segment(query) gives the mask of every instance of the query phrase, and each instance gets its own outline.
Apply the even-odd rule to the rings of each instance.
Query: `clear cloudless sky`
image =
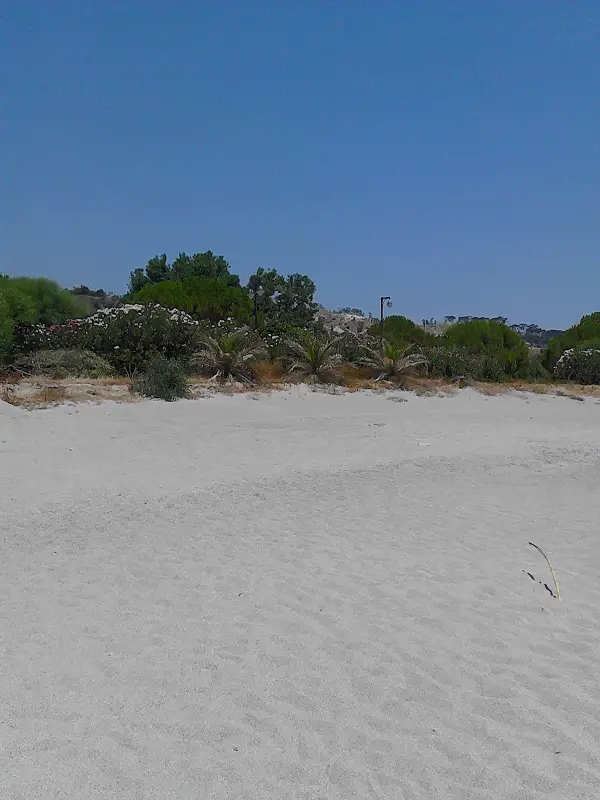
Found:
[[[376,312],[380,293],[393,296],[394,311],[418,319],[449,314],[506,315],[510,320],[563,328],[600,306],[600,75],[597,40],[600,15],[598,0],[222,0],[52,0],[3,0],[0,13],[0,272],[52,277],[64,285],[83,284],[122,292],[130,271],[155,254],[212,250],[225,256],[244,280],[258,266],[308,274],[318,283],[318,301],[329,307],[352,305]]]

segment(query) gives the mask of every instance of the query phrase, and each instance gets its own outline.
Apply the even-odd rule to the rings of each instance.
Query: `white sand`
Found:
[[[591,800],[600,794],[600,403],[522,394],[488,399],[469,390],[448,398],[409,398],[406,403],[367,393],[333,397],[300,390],[258,398],[239,396],[165,404],[75,406],[28,412],[0,404],[1,567],[0,586],[0,797],[9,800],[143,800],[227,799],[254,800],[447,799]],[[529,540],[548,551],[557,568],[563,603],[552,597],[538,580],[553,586],[548,568]]]

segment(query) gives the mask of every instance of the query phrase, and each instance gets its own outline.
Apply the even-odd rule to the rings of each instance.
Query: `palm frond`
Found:
[[[252,363],[265,355],[264,347],[249,339],[249,329],[243,329],[233,334],[219,337],[206,335],[200,343],[200,351],[195,359],[197,364],[203,371],[215,373],[214,377],[223,381],[232,379],[244,382],[252,382],[256,377],[251,367]]]
[[[359,365],[381,373],[376,380],[389,379],[400,379],[414,373],[418,367],[429,364],[427,358],[420,352],[415,350],[415,345],[402,346],[385,340],[378,348],[365,348],[365,355],[358,361]]]

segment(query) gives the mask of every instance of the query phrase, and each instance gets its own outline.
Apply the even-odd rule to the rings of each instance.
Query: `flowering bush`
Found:
[[[555,376],[560,379],[574,381],[581,384],[600,384],[600,349],[577,349],[573,348],[565,351],[561,356],[556,364],[554,371]]]
[[[198,340],[198,322],[182,311],[138,304],[134,304],[113,308],[101,309],[92,316],[79,320],[70,320],[63,325],[39,326],[22,326],[18,333],[22,352],[30,352],[41,349],[85,349],[107,358],[116,370],[123,373],[135,373],[151,355],[161,355],[167,358],[187,359],[196,348]]]

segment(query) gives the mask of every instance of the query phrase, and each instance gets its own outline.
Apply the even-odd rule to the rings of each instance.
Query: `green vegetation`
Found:
[[[201,372],[223,382],[233,379],[242,382],[249,383],[257,379],[251,365],[262,357],[266,357],[263,345],[252,340],[249,329],[245,328],[229,335],[206,336],[201,340],[199,353],[195,356],[194,364]]]
[[[438,346],[428,350],[429,366],[429,375],[433,378],[439,378],[453,380],[460,377],[469,377],[476,381],[505,381],[507,377],[502,364],[496,357],[481,353],[473,353],[464,348],[460,348],[444,346]]]
[[[544,366],[550,371],[554,370],[559,360],[564,352],[571,349],[587,350],[592,349],[600,349],[600,311],[583,316],[579,322],[557,337],[551,339],[544,354],[543,361]]]
[[[419,345],[432,344],[436,341],[436,337],[426,332],[423,328],[416,325],[412,320],[400,315],[390,315],[384,320],[383,337],[386,341],[398,345],[405,345],[412,344]],[[378,321],[369,330],[369,334],[374,337],[381,337],[381,325]]]
[[[289,371],[314,381],[333,381],[337,379],[337,375],[341,360],[338,350],[340,339],[338,338],[323,341],[313,334],[308,334],[301,340],[287,340],[286,345],[290,360]]]
[[[147,397],[165,400],[169,402],[186,397],[189,393],[189,384],[185,368],[178,360],[166,358],[162,356],[153,356],[147,363],[143,372],[132,381],[132,391]]]
[[[44,278],[10,278],[6,276],[0,276],[0,363],[9,361],[18,355],[19,350],[15,335],[19,326],[36,324],[45,325],[63,322],[72,317],[80,316],[83,312],[82,306],[75,297],[52,281]]]
[[[205,278],[219,278],[225,281],[230,286],[240,286],[239,276],[230,273],[230,266],[223,256],[217,256],[209,250],[203,253],[196,253],[190,256],[182,252],[172,264],[167,263],[167,254],[157,255],[149,260],[145,268],[139,268],[130,273],[129,286],[129,299],[148,284],[157,284],[169,281],[182,281],[190,277]]]
[[[502,323],[489,320],[473,320],[468,322],[460,323],[450,326],[441,339],[443,345],[470,355],[483,355],[496,361],[501,365],[505,378],[527,378],[527,369],[529,357],[529,348],[517,333]]]
[[[260,268],[248,279],[248,290],[253,297],[262,326],[271,326],[277,324],[284,324],[290,326],[308,327],[312,325],[317,307],[314,298],[316,287],[313,281],[305,275],[295,274],[284,277],[275,270],[266,270]]]
[[[555,366],[555,375],[560,379],[572,381],[585,385],[596,385],[600,384],[600,349],[590,349],[576,348],[574,349],[565,351]]]
[[[274,269],[258,268],[244,287],[226,259],[209,251],[180,255],[170,264],[165,253],[149,259],[145,267],[131,271],[127,299],[84,285],[66,291],[47,278],[12,278],[0,275],[0,364],[32,374],[90,376],[129,375],[141,386],[170,381],[177,372],[191,368],[208,377],[250,383],[258,380],[258,374],[291,374],[314,381],[383,379],[401,382],[410,372],[451,381],[462,375],[478,381],[529,380],[533,381],[568,380],[589,383],[600,383],[600,312],[585,316],[568,331],[545,331],[533,325],[507,326],[505,318],[446,317],[449,327],[439,337],[400,314],[386,317],[383,327],[375,321],[366,332],[355,326],[354,333],[331,326],[352,327],[352,321],[331,322],[327,314],[316,317],[315,284],[306,274],[284,275]],[[523,337],[548,345],[543,352],[529,347]],[[356,315],[361,309],[345,307],[341,312]],[[272,361],[269,367],[257,368],[258,361]]]
[[[400,382],[406,377],[414,374],[421,368],[427,368],[428,360],[421,352],[415,352],[414,345],[403,346],[385,340],[379,347],[367,349],[364,356],[359,365],[373,370],[379,374],[377,380],[386,380]]]
[[[227,318],[233,318],[241,322],[252,322],[252,303],[247,291],[237,286],[233,286],[225,277],[203,277],[191,276],[180,281],[170,280],[157,283],[147,283],[133,295],[132,303],[156,303],[166,308],[183,310],[199,320],[207,320],[214,323]]]

